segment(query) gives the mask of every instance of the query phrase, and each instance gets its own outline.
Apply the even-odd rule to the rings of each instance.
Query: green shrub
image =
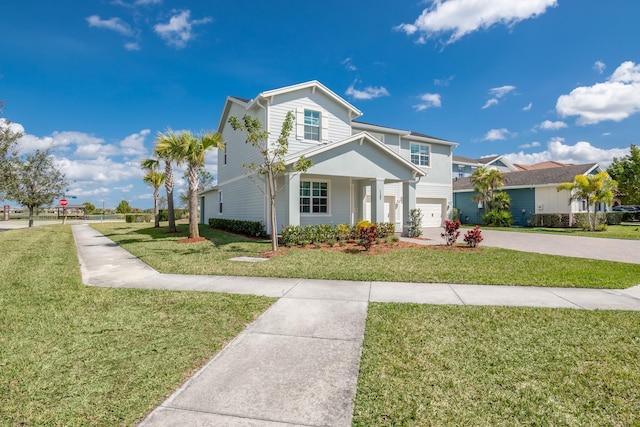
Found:
[[[257,237],[266,237],[267,235],[264,225],[260,222],[254,221],[249,221],[225,219],[213,218],[209,218],[209,225],[213,228],[231,232],[234,233]]]
[[[483,215],[483,222],[488,225],[492,226],[501,227],[510,227],[513,221],[511,213],[509,211],[505,211],[491,210]]]
[[[536,227],[541,227],[560,228],[566,226],[563,223],[563,215],[559,214],[532,214],[530,220],[531,226]]]
[[[377,223],[378,227],[378,231],[379,237],[384,238],[395,234],[395,225],[394,223],[386,222],[380,222],[382,223]]]
[[[133,223],[150,222],[152,218],[152,214],[126,214],[125,217],[125,221],[128,223]]]
[[[607,212],[606,215],[606,224],[611,225],[620,225],[623,220],[624,213],[622,212]]]
[[[408,219],[409,227],[408,233],[409,237],[419,237],[422,233],[422,223],[423,215],[420,209],[412,209],[410,212],[409,221]]]
[[[589,214],[585,213],[578,213],[574,214],[574,224],[579,228],[586,231],[591,230],[591,225],[593,222],[593,211]],[[603,212],[597,212],[597,224],[607,224],[607,215]]]

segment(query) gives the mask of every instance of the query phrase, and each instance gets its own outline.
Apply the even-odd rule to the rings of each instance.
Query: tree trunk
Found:
[[[193,164],[189,164],[188,170],[189,190],[189,238],[195,239],[199,238],[198,217],[197,206],[198,208],[197,197],[197,190],[199,182],[198,171],[197,166]]]
[[[177,230],[175,220],[174,208],[173,189],[174,182],[173,181],[172,169],[171,162],[165,159],[165,186],[167,194],[167,205],[169,228],[169,232],[175,233]]]
[[[278,249],[277,222],[276,220],[275,197],[276,197],[275,188],[274,178],[272,173],[270,170],[267,175],[268,187],[268,194],[270,201],[270,210],[271,232],[272,251],[276,252]]]
[[[33,226],[34,218],[33,220],[34,209],[33,207],[29,207],[29,215],[28,228],[33,227]]]
[[[158,187],[154,187],[154,225],[155,229],[160,227],[159,212],[159,189]]]

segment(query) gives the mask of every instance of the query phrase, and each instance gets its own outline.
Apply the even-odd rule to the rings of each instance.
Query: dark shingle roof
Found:
[[[504,174],[504,184],[503,188],[530,186],[558,184],[565,182],[573,182],[576,175],[585,174],[597,166],[597,162],[592,164],[574,165],[562,167],[521,171],[516,171]],[[473,186],[470,177],[458,178],[453,180],[453,191],[468,190],[473,190]]]
[[[230,96],[228,97],[233,98],[240,101],[244,103],[248,103],[252,100],[250,99],[239,97],[234,96]]]
[[[449,142],[448,140],[420,133],[412,131],[409,131],[410,135],[418,137],[434,139]],[[394,128],[387,126],[371,123],[366,122],[358,120],[352,120],[352,123],[359,124],[375,126],[382,128],[385,128],[395,130],[399,130],[396,128]]]

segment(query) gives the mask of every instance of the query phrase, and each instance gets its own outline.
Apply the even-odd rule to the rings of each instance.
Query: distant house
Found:
[[[596,163],[591,164],[562,166],[511,172],[505,174],[503,190],[511,196],[511,213],[514,221],[514,225],[523,226],[527,225],[532,214],[568,214],[570,218],[572,214],[587,211],[586,200],[577,200],[570,202],[570,191],[556,191],[558,184],[565,182],[573,182],[575,176],[581,174],[585,175],[596,174],[604,170]],[[470,177],[458,178],[453,180],[454,205],[460,212],[460,220],[464,223],[481,224],[485,209],[472,199],[476,193],[473,189]],[[600,211],[606,211],[607,206],[597,206],[596,209]]]
[[[245,142],[245,135],[233,130],[227,120],[232,116],[240,118],[246,114],[258,118],[269,133],[269,142],[276,142],[287,112],[292,111],[296,118],[289,140],[289,151],[285,161],[290,168],[302,155],[313,162],[312,168],[302,174],[288,170],[279,182],[280,189],[276,200],[278,226],[334,223],[356,224],[360,219],[394,223],[398,232],[407,226],[410,209],[421,208],[423,215],[423,227],[439,226],[450,216],[453,197],[451,175],[452,151],[456,143],[416,132],[357,121],[362,112],[316,80],[263,92],[251,99],[228,96],[217,128],[227,144],[218,154],[218,185],[199,193],[201,198],[201,221],[206,224],[210,218],[258,221],[264,223],[268,233],[281,231],[269,229],[269,211],[265,199],[265,184],[258,177],[252,176],[243,164],[260,163],[261,159],[258,149]]]
[[[502,172],[506,173],[518,170],[516,167],[509,162],[501,155],[495,156],[482,157],[478,159],[475,159],[454,155],[452,163],[452,177],[457,178],[470,177],[476,169],[483,167],[486,168],[494,168]]]
[[[558,167],[571,166],[572,164],[561,163],[554,161],[546,161],[531,165],[515,164],[512,165],[518,170],[526,170],[545,169]]]

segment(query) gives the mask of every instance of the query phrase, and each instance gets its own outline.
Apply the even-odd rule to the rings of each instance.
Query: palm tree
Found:
[[[156,145],[154,149],[154,154],[159,158],[163,160],[165,164],[164,181],[167,197],[167,207],[169,232],[175,233],[177,230],[175,220],[174,206],[173,189],[174,186],[172,162],[175,161],[175,154],[172,148],[177,140],[178,135],[168,128],[165,133],[158,133],[156,140]]]
[[[195,239],[199,238],[198,217],[198,201],[197,196],[199,181],[199,169],[204,165],[205,155],[207,151],[213,148],[223,148],[224,145],[221,134],[214,132],[205,132],[195,135],[188,131],[184,131],[179,134],[171,133],[157,143],[156,149],[169,154],[174,161],[178,164],[187,163],[187,172],[189,184],[188,192],[189,200],[189,238]]]
[[[592,203],[600,202],[609,203],[613,200],[615,190],[617,186],[617,182],[611,179],[607,172],[601,172],[594,175],[577,175],[572,182],[565,182],[557,186],[557,191],[566,190],[572,191],[569,201],[585,199],[587,208],[587,217],[591,231],[597,230],[597,213],[594,212],[593,224],[591,221],[590,207]]]
[[[474,187],[474,190],[478,192],[478,195],[474,196],[474,200],[481,201],[486,205],[488,209],[493,209],[494,200],[496,192],[504,185],[504,174],[496,169],[489,169],[482,167],[474,171],[471,177],[471,181]]]
[[[165,174],[158,171],[160,163],[158,159],[150,158],[141,161],[141,166],[147,173],[143,176],[143,181],[154,188],[154,228],[160,228],[159,211],[159,189],[165,180]]]

